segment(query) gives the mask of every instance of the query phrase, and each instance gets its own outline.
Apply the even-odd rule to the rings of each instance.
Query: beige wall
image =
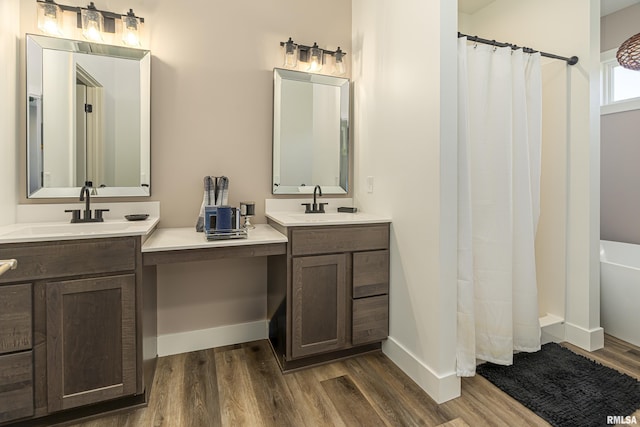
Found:
[[[162,265],[158,267],[158,274],[161,278],[158,295],[158,328],[160,334],[174,334],[189,331],[214,328],[223,325],[241,324],[266,319],[266,257],[220,260],[208,262],[193,262]]]
[[[264,222],[264,199],[271,196],[271,165],[273,68],[283,65],[279,43],[290,36],[299,43],[311,44],[315,41],[322,47],[329,49],[340,47],[348,53],[346,60],[350,65],[351,51],[351,1],[328,0],[321,3],[296,0],[276,0],[253,2],[196,0],[176,1],[112,0],[96,6],[113,11],[125,11],[132,7],[136,14],[145,18],[145,47],[152,50],[151,91],[152,200],[161,202],[161,227],[190,227],[195,225],[203,194],[202,178],[206,175],[227,175],[230,179],[229,203],[236,205],[242,200],[254,200],[256,204],[256,223]],[[159,334],[168,334],[265,319],[265,308],[255,301],[266,301],[266,261],[249,260],[163,266],[159,268]],[[21,32],[37,32],[35,25],[35,1],[21,1],[22,23]],[[85,5],[76,0],[66,4]]]
[[[19,94],[19,87],[17,83],[18,68],[19,26],[19,0],[1,0],[0,5],[0,64],[3,64],[0,68],[0,226],[15,222],[15,217],[18,189],[17,191],[18,179],[17,174],[18,156],[17,152],[18,136],[18,117],[16,105]]]
[[[601,239],[640,244],[640,228],[637,221],[640,216],[640,197],[637,190],[640,179],[640,168],[637,163],[640,158],[640,139],[637,126],[640,121],[640,110],[628,111],[601,116]],[[615,49],[628,38],[640,32],[640,3],[601,18],[601,51]]]
[[[202,198],[202,178],[206,175],[227,175],[230,179],[229,203],[237,205],[240,200],[256,200],[256,222],[264,222],[264,199],[271,196],[272,69],[283,65],[279,43],[290,36],[299,43],[311,44],[316,40],[321,47],[334,49],[339,46],[349,54],[345,57],[349,65],[351,59],[351,3],[340,0],[330,0],[319,5],[308,1],[280,0],[247,3],[217,0],[213,1],[198,0],[174,1],[113,0],[97,6],[114,11],[134,9],[136,14],[145,18],[145,46],[152,50],[152,184],[152,200],[161,201],[161,227],[191,226],[195,224]],[[36,2],[22,1],[21,33],[38,31],[35,25]],[[70,1],[66,3],[81,5],[79,1]],[[21,190],[22,202],[27,202]]]
[[[621,43],[630,37],[640,32],[640,4],[636,4],[601,18],[601,51],[604,52],[619,47]]]
[[[640,137],[638,131],[638,123],[640,123],[640,109],[612,114],[601,116],[601,135],[602,142],[601,165],[602,170],[601,183],[601,239],[631,243],[640,245],[640,195],[638,190],[640,181]]]

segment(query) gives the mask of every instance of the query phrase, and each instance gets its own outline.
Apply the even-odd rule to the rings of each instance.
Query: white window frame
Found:
[[[601,53],[601,70],[600,74],[601,84],[601,115],[609,114],[632,110],[640,109],[640,97],[632,98],[620,101],[613,101],[613,74],[612,69],[619,65],[616,56],[617,48]]]

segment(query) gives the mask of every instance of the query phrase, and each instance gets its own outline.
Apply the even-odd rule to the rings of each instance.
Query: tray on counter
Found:
[[[237,239],[246,239],[248,236],[247,230],[243,228],[238,229],[224,230],[215,230],[205,231],[205,236],[208,241],[220,240]]]

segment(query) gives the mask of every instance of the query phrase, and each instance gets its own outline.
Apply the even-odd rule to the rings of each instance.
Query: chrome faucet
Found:
[[[309,203],[302,203],[301,205],[305,206],[305,213],[325,213],[325,208],[323,207],[329,203],[317,203],[317,196],[322,197],[322,191],[320,185],[316,185],[314,188],[313,197],[313,204]]]
[[[90,204],[91,190],[93,186],[92,181],[86,181],[84,186],[81,188],[79,201],[85,201],[85,207],[82,219],[80,216],[80,209],[66,210],[64,211],[72,213],[71,223],[96,222],[104,222],[103,213],[109,211],[109,209],[96,209],[96,214],[95,218],[92,218],[92,212],[90,208]]]

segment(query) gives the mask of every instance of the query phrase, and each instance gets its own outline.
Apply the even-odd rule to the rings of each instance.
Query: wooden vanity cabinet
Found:
[[[287,255],[269,258],[268,299],[269,332],[271,344],[284,371],[378,348],[388,334],[389,240],[389,223],[378,224],[300,227],[280,227],[276,224],[270,224],[288,236]]]
[[[30,283],[16,285],[0,286],[0,423],[7,422],[15,419],[32,416],[34,412],[33,383],[32,294],[32,287]]]
[[[61,411],[142,394],[144,402],[141,344],[141,297],[142,277],[140,236],[49,242],[7,244],[0,246],[0,259],[16,257],[19,266],[0,277],[0,424],[27,417],[48,417]]]

